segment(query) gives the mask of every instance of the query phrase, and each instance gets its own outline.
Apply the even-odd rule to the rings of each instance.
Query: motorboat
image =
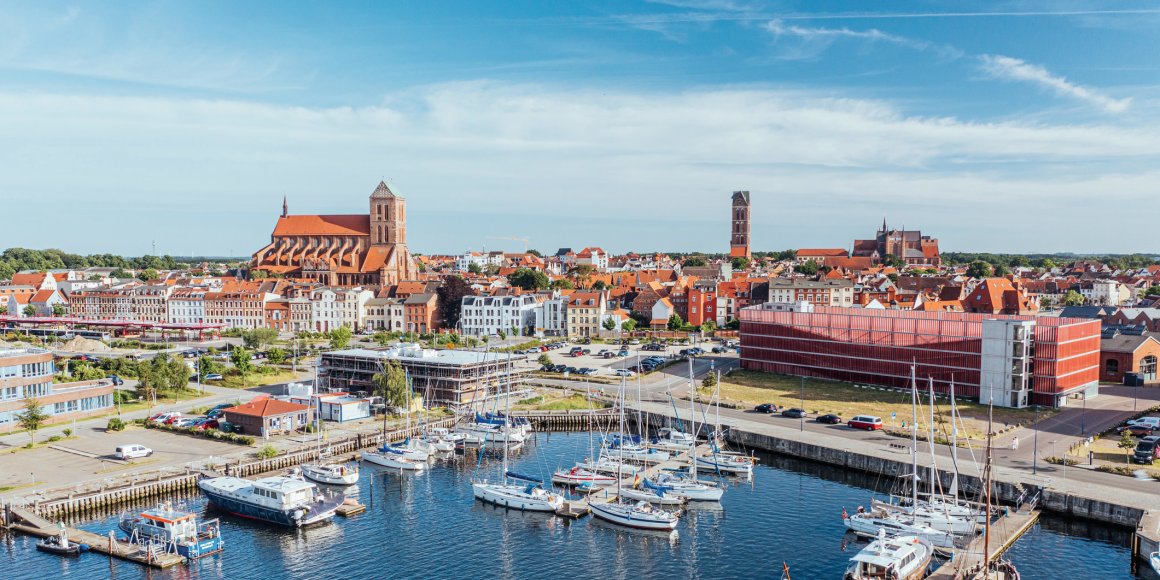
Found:
[[[421,461],[410,458],[403,453],[394,453],[380,450],[362,452],[362,460],[378,465],[406,471],[420,471],[426,469],[428,465],[426,460]]]
[[[359,471],[357,465],[349,464],[321,463],[313,463],[300,466],[301,473],[304,477],[316,482],[332,485],[341,485],[345,486],[357,483],[359,476]]]
[[[78,556],[83,552],[89,551],[88,545],[70,541],[65,527],[62,524],[57,535],[47,537],[36,543],[36,549],[38,550],[63,556]]]
[[[344,499],[340,496],[325,497],[315,484],[300,479],[282,476],[269,477],[253,481],[229,476],[201,479],[197,486],[212,504],[225,511],[239,516],[287,526],[301,527],[323,522],[332,518]]]
[[[629,527],[648,530],[661,530],[666,531],[675,529],[680,517],[680,511],[669,511],[657,508],[647,502],[623,503],[619,500],[612,502],[590,502],[589,506],[594,516],[603,520]]]
[[[166,503],[155,508],[145,510],[135,514],[127,512],[122,515],[118,524],[119,528],[127,534],[131,543],[160,544],[168,548],[172,547],[179,555],[191,560],[220,552],[225,548],[220,529],[219,520],[215,519],[199,524],[195,513],[173,508],[171,504]]]
[[[711,482],[700,481],[675,474],[662,472],[654,478],[647,478],[641,483],[647,488],[660,488],[670,495],[692,501],[720,501],[724,493],[724,488]]]
[[[887,537],[883,531],[877,538],[851,558],[844,577],[845,580],[921,580],[925,577],[934,552],[933,547],[928,540],[915,536]]]
[[[906,520],[897,515],[880,511],[870,512],[860,511],[850,516],[843,510],[843,521],[848,529],[860,536],[868,538],[876,538],[883,532],[891,536],[915,536],[927,541],[935,547],[950,550],[956,549],[955,535],[948,532],[940,531],[916,522]]]
[[[566,470],[559,470],[554,473],[551,479],[553,483],[569,486],[573,486],[590,485],[594,487],[601,486],[613,485],[617,482],[615,477],[582,467],[578,465]]]
[[[1160,575],[1160,552],[1152,552],[1150,555],[1150,564],[1152,568],[1156,574]]]
[[[541,480],[512,472],[507,471],[503,481],[495,483],[490,483],[486,480],[477,481],[472,483],[473,494],[476,499],[502,507],[526,511],[555,512],[563,505],[563,496],[547,490],[543,487]],[[508,479],[523,483],[508,483]]]
[[[693,435],[671,428],[660,428],[657,435],[651,440],[649,446],[655,449],[666,451],[681,452],[692,450],[696,444],[696,439]]]

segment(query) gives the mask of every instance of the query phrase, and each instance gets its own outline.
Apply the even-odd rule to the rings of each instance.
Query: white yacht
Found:
[[[545,489],[539,480],[509,472],[505,472],[504,482],[492,483],[483,480],[472,483],[473,494],[476,499],[503,507],[528,511],[555,512],[563,505],[564,497]],[[525,482],[513,484],[507,482],[508,479]]]
[[[700,481],[685,477],[680,475],[662,472],[654,478],[644,480],[643,485],[650,488],[660,488],[670,495],[692,501],[720,501],[724,492],[723,488],[711,482]]]
[[[949,532],[940,531],[917,522],[907,520],[902,517],[880,511],[856,513],[850,516],[843,512],[843,520],[847,528],[860,536],[870,538],[876,538],[882,533],[895,536],[916,536],[939,548],[950,550],[955,548],[955,535]]]
[[[333,517],[337,508],[344,499],[341,495],[334,497],[326,497],[319,493],[317,485],[295,478],[276,476],[253,481],[232,477],[222,477],[202,479],[198,483],[199,488],[212,504],[228,512],[241,516],[284,525],[300,527],[325,521]]]
[[[429,466],[426,460],[421,461],[409,458],[404,454],[395,453],[379,450],[373,451],[364,451],[362,454],[362,459],[368,462],[382,466],[407,471],[420,471],[425,469]]]
[[[921,580],[925,577],[934,551],[932,546],[927,540],[914,536],[901,536],[888,539],[884,533],[852,557],[844,580]]]
[[[346,486],[356,484],[359,478],[359,471],[357,465],[328,463],[311,463],[302,465],[300,469],[302,475],[306,478],[316,482],[332,485],[342,485]]]
[[[650,504],[644,501],[635,503],[601,502],[590,502],[590,508],[595,517],[614,523],[635,528],[651,530],[674,530],[680,518],[680,511],[669,511],[656,508]]]

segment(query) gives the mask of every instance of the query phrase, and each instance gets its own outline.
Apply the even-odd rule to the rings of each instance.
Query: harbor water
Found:
[[[356,495],[368,508],[364,514],[301,530],[271,526],[212,512],[200,495],[174,499],[206,517],[221,517],[226,552],[163,572],[90,553],[70,560],[35,551],[33,537],[5,536],[0,563],[0,578],[15,580],[54,578],[247,579],[510,578],[780,578],[783,560],[795,579],[840,579],[848,559],[863,545],[844,533],[841,511],[867,504],[873,490],[886,490],[892,482],[782,457],[764,456],[751,481],[730,480],[722,503],[692,506],[673,534],[632,531],[589,518],[571,522],[552,515],[509,511],[473,501],[469,483],[477,468],[474,452],[439,461],[427,473],[405,474],[364,464]],[[1149,571],[1132,574],[1128,530],[1070,522],[1047,516],[1008,553],[1026,580],[1066,577],[1108,580],[1154,578]],[[512,459],[514,470],[548,477],[553,469],[569,465],[587,454],[586,434],[540,434]],[[74,522],[79,527],[105,534],[116,527],[117,513]],[[478,476],[498,477],[500,459],[487,456],[478,467]]]

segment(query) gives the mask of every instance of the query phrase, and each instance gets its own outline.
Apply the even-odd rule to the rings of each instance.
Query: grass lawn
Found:
[[[804,382],[804,408],[811,414],[834,413],[846,419],[858,414],[870,414],[882,417],[887,427],[900,427],[905,420],[909,424],[911,416],[911,396],[908,391],[868,388],[857,388],[848,383],[806,378]],[[740,370],[736,370],[722,378],[721,396],[724,403],[747,408],[763,403],[773,403],[779,406],[801,407],[802,379],[791,376]],[[956,406],[966,428],[959,431],[959,436],[982,440],[986,430],[987,408],[973,402],[959,401]],[[1031,424],[1035,417],[1035,411],[1028,409],[1011,409],[995,407],[994,412],[996,431],[1007,425]],[[945,397],[937,397],[935,415],[936,431],[949,437],[949,400]],[[929,407],[924,407],[925,392],[920,390],[919,423],[921,429],[929,421]],[[1053,410],[1042,410],[1039,414],[1041,420],[1054,414]],[[896,418],[891,419],[891,413],[896,413]]]
[[[541,395],[520,401],[512,407],[516,410],[582,410],[606,408],[608,404],[601,401],[588,401],[582,394],[573,394],[567,397],[552,394]]]
[[[244,383],[242,376],[226,375],[222,381],[207,381],[206,384],[222,387],[240,389],[279,383],[291,382],[297,380],[298,374],[291,370],[280,370],[276,373],[270,374],[249,373],[246,377]]]

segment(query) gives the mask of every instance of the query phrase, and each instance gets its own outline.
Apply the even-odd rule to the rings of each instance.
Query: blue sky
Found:
[[[872,233],[882,220],[938,236],[945,250],[1009,251],[1156,252],[1157,185],[1160,181],[1160,1],[845,2],[831,1],[658,0],[651,2],[235,2],[0,3],[0,207],[13,216],[0,227],[0,246],[57,247],[76,252],[160,253],[244,255],[264,245],[286,195],[293,213],[365,213],[366,198],[383,177],[408,198],[410,247],[423,254],[523,247],[498,237],[528,237],[539,250],[600,244],[611,250],[726,250],[730,191],[752,190],[755,250],[845,246]]]

